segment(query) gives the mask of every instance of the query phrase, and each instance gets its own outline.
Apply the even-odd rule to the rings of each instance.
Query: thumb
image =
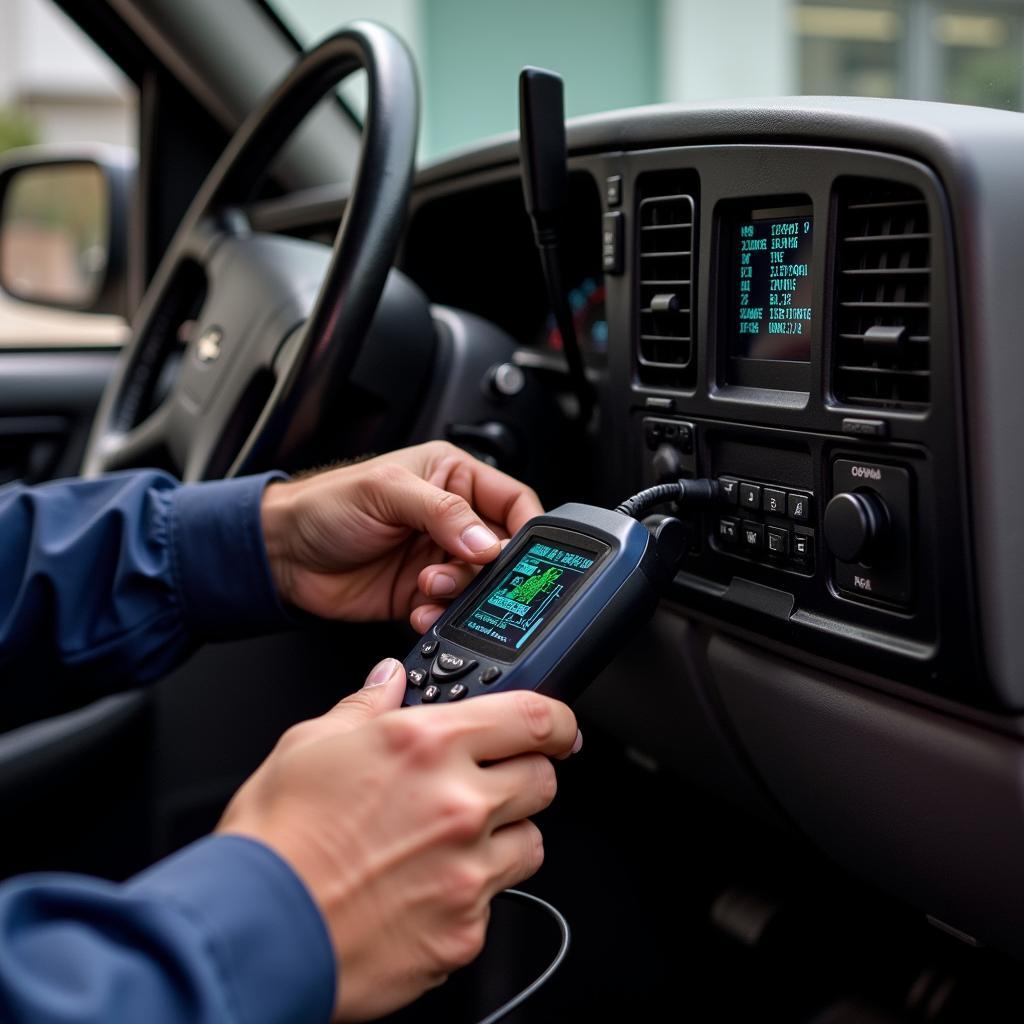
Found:
[[[353,729],[386,712],[400,707],[404,696],[406,678],[403,664],[392,657],[378,663],[370,672],[362,688],[339,702],[327,713],[336,727],[342,720],[347,728]]]
[[[467,500],[461,496],[438,487],[410,472],[403,475],[398,485],[392,486],[381,496],[393,522],[425,532],[450,555],[474,564],[486,564],[500,552],[499,539],[484,523]]]

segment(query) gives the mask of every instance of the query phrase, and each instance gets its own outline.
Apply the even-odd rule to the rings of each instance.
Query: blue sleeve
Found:
[[[0,885],[0,1020],[14,1024],[264,1024],[328,1021],[331,1015],[335,991],[335,964],[331,943],[319,911],[293,870],[266,846],[240,837],[217,836],[204,839],[121,885],[73,875],[25,876]]]
[[[72,673],[75,681],[106,691],[155,679],[170,670],[202,641],[237,638],[286,626],[289,620],[277,597],[264,550],[259,508],[262,491],[276,474],[184,486],[159,470],[113,474],[96,480],[61,481],[36,487],[12,486],[0,488],[0,674],[6,683],[56,673]]]

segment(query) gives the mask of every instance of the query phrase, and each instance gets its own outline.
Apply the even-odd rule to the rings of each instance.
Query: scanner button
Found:
[[[417,688],[422,686],[427,676],[426,671],[419,669],[414,669],[407,672],[407,680],[409,684]]]
[[[434,662],[431,671],[434,678],[457,678],[472,670],[477,664],[476,660],[468,659],[460,655],[456,655],[449,652],[440,652]]]
[[[448,696],[449,700],[453,701],[461,699],[467,695],[468,691],[468,687],[464,683],[457,682],[450,688]]]
[[[429,640],[421,644],[420,651],[421,655],[425,657],[432,657],[436,652],[438,645],[438,641],[435,639]]]
[[[480,674],[479,681],[484,684],[489,684],[497,680],[501,675],[501,669],[496,666],[492,665],[489,666]]]
[[[440,688],[437,685],[431,684],[424,689],[421,699],[423,703],[430,703],[435,702],[439,699],[441,692]]]

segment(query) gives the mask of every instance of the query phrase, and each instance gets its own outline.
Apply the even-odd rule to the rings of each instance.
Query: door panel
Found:
[[[34,351],[0,351],[0,484],[18,480],[33,483],[57,477],[73,476],[77,473],[93,416],[104,386],[116,363],[119,350],[115,348]]]

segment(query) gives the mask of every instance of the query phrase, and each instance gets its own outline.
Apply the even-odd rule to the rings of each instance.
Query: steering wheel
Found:
[[[83,462],[84,476],[141,465],[166,465],[187,481],[235,475],[297,447],[313,430],[324,404],[346,379],[358,357],[396,253],[412,180],[418,128],[418,89],[412,57],[397,36],[379,24],[363,21],[351,24],[303,56],[274,92],[241,125],[199,190],[169,246],[133,320],[132,336],[99,405]],[[298,123],[328,91],[358,67],[366,70],[368,99],[359,164],[328,262],[325,247],[285,237],[250,233],[238,206],[252,199],[271,162]],[[161,377],[176,346],[180,324],[194,319],[195,328],[167,397],[160,399]]]

